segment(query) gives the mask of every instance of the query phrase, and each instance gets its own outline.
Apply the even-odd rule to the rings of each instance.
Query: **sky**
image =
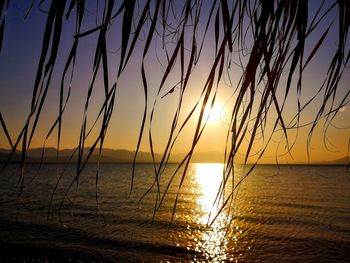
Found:
[[[25,20],[24,15],[28,7],[27,1],[11,1],[7,14],[2,50],[0,54],[0,111],[5,121],[13,141],[17,139],[29,113],[34,81],[41,50],[42,36],[45,28],[46,14],[35,7]],[[119,79],[114,110],[103,147],[118,149],[135,150],[137,143],[143,113],[144,101],[141,71],[141,60],[144,41],[136,43],[135,51]],[[63,119],[61,149],[77,147],[84,111],[84,105],[91,76],[97,34],[93,34],[82,39],[79,44],[71,95]],[[224,79],[218,86],[218,93],[213,110],[206,110],[205,116],[211,112],[207,126],[197,147],[197,152],[219,152],[223,154],[231,109],[236,97],[234,90],[242,73],[239,67],[232,67],[231,77],[232,85],[228,85],[228,76],[224,75]],[[43,147],[46,136],[58,113],[60,80],[68,53],[73,42],[74,28],[74,19],[65,21],[58,56],[50,86],[37,129],[30,147]],[[332,126],[327,132],[327,138],[325,144],[322,120],[316,128],[309,148],[311,161],[324,161],[338,159],[347,155],[350,132],[345,128],[350,126],[350,104],[341,109]],[[178,80],[179,66],[178,62],[157,99],[151,130],[154,141],[153,145],[155,152],[161,153],[165,147],[179,95],[179,89],[161,98]],[[277,132],[270,143],[261,162],[274,163],[277,155],[280,163],[294,163],[307,162],[307,138],[310,125],[296,130],[289,130],[289,139],[296,142],[290,154],[287,154],[281,142],[282,132]],[[329,61],[336,44],[336,30],[331,30],[319,52],[304,73],[301,99],[304,103],[314,95],[324,79]],[[213,30],[209,30],[199,62],[191,76],[185,96],[183,109],[179,120],[184,120],[198,98],[209,72],[209,67],[215,59]],[[148,99],[148,119],[140,150],[149,151],[150,147],[148,136],[150,111],[154,102],[164,69],[160,64],[166,62],[159,38],[155,38],[145,61],[145,67],[149,90]],[[121,19],[117,18],[109,27],[107,45],[110,84],[116,79],[120,52]],[[99,72],[88,112],[88,128],[92,125],[104,100],[102,74]],[[196,122],[194,118],[182,133],[174,149],[174,153],[184,153],[190,149]],[[96,24],[94,12],[96,7],[89,0],[82,31],[90,30]],[[316,100],[302,115],[301,123],[311,122],[320,104],[320,100]],[[296,93],[291,93],[284,115],[287,120],[293,118],[296,111]],[[349,89],[350,74],[348,67],[339,85],[338,102]],[[57,136],[55,132],[45,143],[45,147],[56,147]],[[0,129],[0,148],[10,148],[4,134]],[[321,24],[321,30],[310,37],[309,51],[323,29]],[[261,140],[254,144],[253,153],[259,151],[265,141]],[[98,132],[97,128],[87,140],[87,145],[91,144]],[[314,10],[315,1],[311,1],[310,8]],[[204,7],[204,16],[208,11],[208,7]],[[281,79],[281,85],[285,84],[285,79]],[[204,25],[198,31],[203,32]],[[247,147],[247,141],[241,148]],[[66,81],[65,93],[68,85]],[[198,116],[199,110],[194,115]],[[49,8],[44,5],[43,9]],[[333,128],[337,126],[342,129]]]

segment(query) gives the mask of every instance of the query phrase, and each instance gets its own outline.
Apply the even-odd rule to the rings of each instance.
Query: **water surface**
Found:
[[[279,170],[274,166],[259,166],[242,184],[229,208],[220,210],[230,192],[226,190],[214,206],[222,176],[222,164],[192,164],[179,191],[182,173],[176,174],[159,208],[159,202],[176,167],[171,164],[159,180],[160,196],[155,181],[153,165],[138,165],[133,189],[130,194],[131,176],[131,164],[103,164],[100,169],[96,186],[96,166],[91,164],[75,182],[75,166],[53,165],[27,165],[25,174],[23,191],[20,195],[16,185],[20,174],[17,165],[11,165],[0,178],[0,238],[3,261],[26,260],[57,262],[67,261],[100,262],[198,262],[350,262],[350,179],[343,166],[281,166]],[[244,168],[240,166],[236,168],[236,182],[244,173]],[[140,201],[139,200],[154,183],[150,192]],[[177,206],[173,215],[175,200],[178,196]],[[227,189],[233,185],[228,180]],[[208,225],[216,217],[216,221]]]

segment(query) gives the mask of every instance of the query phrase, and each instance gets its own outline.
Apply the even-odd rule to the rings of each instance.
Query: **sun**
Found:
[[[212,108],[208,105],[204,113],[205,120],[207,117],[208,119],[208,124],[216,125],[221,123],[221,122],[223,115],[224,106],[220,101],[216,101],[213,106]]]

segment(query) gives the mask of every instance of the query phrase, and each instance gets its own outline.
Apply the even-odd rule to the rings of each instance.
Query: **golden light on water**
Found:
[[[223,164],[211,164],[196,164],[195,169],[195,176],[200,194],[197,200],[197,204],[200,206],[201,216],[197,219],[197,224],[201,225],[205,225],[213,220],[222,205],[222,198],[219,198],[219,202],[214,203],[222,180]],[[201,253],[205,258],[211,262],[220,262],[234,259],[229,257],[227,254],[228,243],[227,230],[227,225],[231,218],[225,211],[222,211],[213,223],[213,224],[201,232],[201,237],[197,242],[195,250]]]
[[[199,191],[201,192],[200,196],[197,201],[198,204],[200,204],[202,212],[206,215],[202,217],[203,221],[200,223],[206,224],[208,220],[213,218],[218,210],[218,206],[214,204],[222,179],[223,165],[221,164],[210,163],[206,164],[196,164],[196,179],[199,187]],[[212,215],[208,218],[210,213]]]

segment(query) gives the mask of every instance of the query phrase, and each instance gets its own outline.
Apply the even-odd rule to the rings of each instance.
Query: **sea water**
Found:
[[[223,177],[223,164],[190,164],[185,175],[182,168],[175,174],[177,164],[170,164],[159,177],[155,176],[155,166],[151,164],[137,164],[132,183],[132,164],[101,164],[98,170],[95,164],[88,164],[78,178],[76,165],[50,164],[39,165],[27,164],[23,174],[23,189],[19,183],[21,176],[19,165],[11,164],[0,177],[0,260],[7,261],[61,262],[65,261],[92,262],[277,262],[350,262],[350,177],[342,166],[259,166],[237,186],[250,167],[235,166],[234,179],[230,173],[225,185],[225,192],[217,196]],[[231,186],[236,186],[234,193]]]

